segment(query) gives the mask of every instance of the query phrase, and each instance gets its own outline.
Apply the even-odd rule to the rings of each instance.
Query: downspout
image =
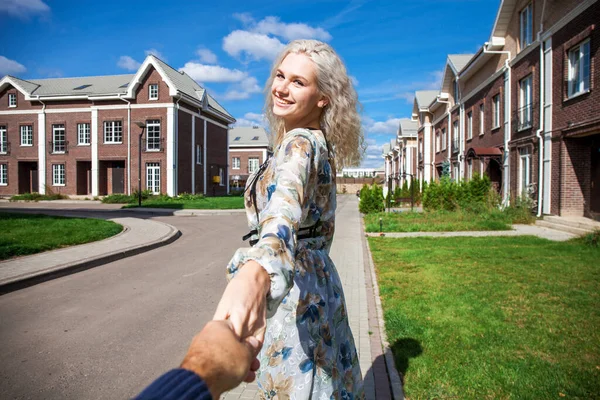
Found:
[[[43,133],[43,140],[40,140],[38,136],[38,177],[38,192],[41,194],[45,194],[46,190],[46,174],[47,176],[46,166],[46,104],[40,100],[40,96],[37,94],[37,99],[43,106],[42,110],[43,120],[44,121],[43,126],[39,126],[39,122],[40,118],[38,116],[38,130],[41,130]],[[43,166],[41,165],[42,157],[43,155]]]
[[[545,74],[544,51],[544,44],[541,39],[542,34],[544,27],[543,25],[546,1],[544,0],[541,16],[540,27],[538,34],[538,39],[540,51],[540,72],[539,83],[540,87],[539,92],[539,103],[540,107],[539,118],[539,128],[536,132],[539,147],[538,154],[539,167],[538,170],[538,205],[537,216],[538,218],[542,216],[543,191],[544,173],[544,139],[542,135],[544,131],[545,114],[544,110],[545,100]]]
[[[179,103],[182,97],[181,93],[180,93],[177,100],[176,105],[176,109],[177,111],[174,120],[175,124],[174,129],[174,162],[173,175],[174,173],[173,180],[173,192],[174,197],[178,196],[179,192],[178,191],[178,166],[179,162],[178,157],[178,150],[179,122],[179,113],[180,107]]]
[[[511,52],[507,50],[501,50],[495,51],[487,49],[489,42],[484,42],[483,51],[486,54],[506,54],[507,58],[505,61],[505,67],[507,72],[508,88],[507,86],[506,100],[508,115],[504,115],[507,122],[507,128],[504,137],[504,149],[507,166],[505,169],[503,178],[504,182],[505,190],[503,202],[504,206],[508,206],[510,195],[509,174],[507,170],[510,165],[510,154],[509,143],[511,139],[511,122],[510,113],[512,112],[511,83],[511,67],[510,63],[511,59]]]
[[[121,93],[117,97],[127,103],[128,107],[128,120],[127,124],[128,128],[128,133],[127,154],[127,179],[128,195],[131,195],[131,102],[121,97]],[[140,151],[142,149],[137,149]]]
[[[461,101],[460,105],[459,116],[460,120],[459,121],[459,148],[458,146],[459,152],[457,158],[459,162],[459,175],[461,179],[465,180],[464,161],[464,156],[463,158],[464,152],[465,141],[464,112],[464,105]],[[457,86],[458,84],[458,76],[457,78]],[[459,91],[460,93],[460,86]]]

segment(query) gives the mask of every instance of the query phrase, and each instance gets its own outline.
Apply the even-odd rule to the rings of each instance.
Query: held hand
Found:
[[[253,337],[240,341],[238,336],[234,333],[232,324],[228,321],[210,321],[193,339],[189,349],[180,367],[187,369],[199,375],[207,385],[214,399],[218,399],[223,392],[237,387],[243,380],[250,382],[254,380],[255,372],[260,366],[256,358],[261,346],[257,339]]]
[[[220,320],[227,319],[231,321],[234,330],[237,335],[242,338],[253,336],[257,338],[262,346],[266,325],[266,298],[270,288],[270,279],[268,274],[256,261],[250,261],[244,265],[233,279],[229,282],[219,303],[214,318],[216,320]]]

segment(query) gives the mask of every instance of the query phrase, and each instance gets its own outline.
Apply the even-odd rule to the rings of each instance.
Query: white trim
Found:
[[[266,152],[267,151],[266,146],[261,146],[264,148],[260,149],[259,148],[249,149],[230,149],[231,152],[253,152],[262,151]]]
[[[227,163],[224,168],[224,175],[226,178],[226,193],[229,194],[230,192],[230,187],[229,180],[230,182],[229,175],[229,170],[228,166],[230,158],[229,146],[227,146],[227,154],[226,161]],[[229,139],[230,129],[228,128],[226,133],[227,137],[227,143],[229,143]]]
[[[13,115],[32,114],[39,114],[43,112],[42,109],[32,109],[30,110],[8,110],[0,111],[0,115]]]
[[[203,184],[203,194],[206,195],[207,193],[207,165],[208,167],[207,158],[207,119],[204,119],[204,129],[203,152],[204,150],[203,159],[203,171],[204,175]]]
[[[98,109],[92,109],[91,118],[91,134],[90,138],[91,142],[91,174],[92,192],[92,196],[98,196],[99,192],[99,170],[98,147]]]
[[[167,195],[174,196],[174,192],[175,188],[174,183],[174,176],[175,140],[174,138],[175,134],[174,129],[176,120],[175,119],[174,106],[172,103],[171,107],[167,108],[166,137],[166,153],[167,163],[166,167],[167,189]]]
[[[232,151],[236,149],[237,148],[244,148],[251,147],[255,148],[270,147],[266,144],[250,145],[235,145],[235,146],[230,144],[229,146],[232,150]]]
[[[192,185],[191,192],[193,194],[195,194],[195,171],[197,159],[196,158],[196,154],[195,131],[195,123],[196,119],[194,116],[190,116],[192,119],[191,143],[191,187]]]
[[[143,78],[147,73],[150,66],[153,66],[167,85],[169,88],[169,96],[177,96],[177,88],[169,78],[160,65],[155,61],[155,57],[152,55],[148,55],[129,84],[127,92],[127,98],[134,98],[136,89],[142,82]]]
[[[46,149],[45,126],[45,122],[46,118],[45,113],[39,113],[38,116],[38,177],[38,192],[41,194],[45,194],[46,178]]]

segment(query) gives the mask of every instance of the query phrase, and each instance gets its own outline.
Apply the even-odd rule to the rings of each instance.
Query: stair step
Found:
[[[546,216],[545,215],[544,220],[545,221],[556,224],[565,225],[589,231],[594,231],[592,230],[600,229],[600,223],[592,220],[581,218],[581,220],[577,219],[569,219],[568,217]]]
[[[536,220],[536,225],[545,227],[560,231],[572,233],[576,235],[585,235],[592,232],[592,230],[589,230],[558,223],[551,222],[544,220]]]

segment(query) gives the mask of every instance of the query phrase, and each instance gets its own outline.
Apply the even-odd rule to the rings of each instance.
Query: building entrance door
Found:
[[[120,194],[124,193],[124,168],[119,165],[115,163],[112,168],[112,194]]]
[[[600,218],[600,135],[596,135],[592,140],[591,151],[591,168],[590,183],[591,187],[590,194],[590,210],[596,219]]]

